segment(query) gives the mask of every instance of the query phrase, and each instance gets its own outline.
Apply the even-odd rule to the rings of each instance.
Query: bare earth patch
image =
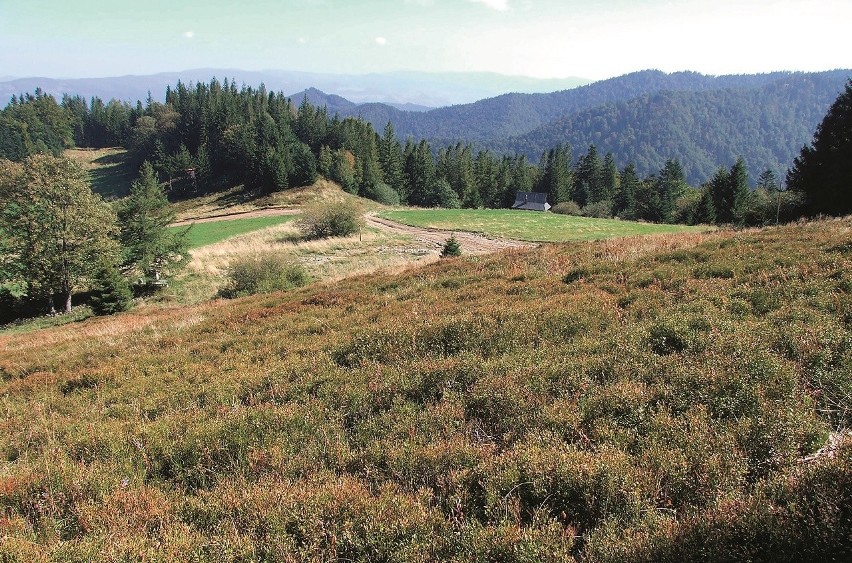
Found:
[[[505,239],[491,238],[478,234],[460,231],[452,231],[410,226],[401,224],[369,213],[365,218],[368,225],[392,234],[408,235],[417,240],[433,246],[439,250],[451,236],[455,236],[461,246],[463,253],[474,254],[481,254],[493,252],[509,248],[530,248],[538,245],[526,242]]]

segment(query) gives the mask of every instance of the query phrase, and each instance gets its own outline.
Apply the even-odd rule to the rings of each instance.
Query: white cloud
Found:
[[[376,37],[375,40],[376,44],[377,44],[381,46],[385,46],[387,43],[387,39],[384,37]]]
[[[195,34],[195,32],[190,30],[183,33],[183,37],[190,39],[194,38]]]
[[[493,10],[500,11],[509,11],[509,0],[466,0],[469,2],[482,4],[489,8]]]
[[[303,37],[299,37],[301,38],[298,38],[298,43],[303,44],[303,45],[308,43],[308,42],[307,38]]]

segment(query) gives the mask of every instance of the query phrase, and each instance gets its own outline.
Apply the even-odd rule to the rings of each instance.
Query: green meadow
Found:
[[[596,240],[629,236],[704,231],[707,227],[696,227],[581,217],[548,213],[499,209],[420,209],[416,210],[399,210],[383,212],[379,216],[411,226],[482,233],[489,236],[536,242],[559,242]]]
[[[296,216],[290,215],[278,216],[255,217],[238,219],[229,219],[192,224],[187,235],[190,250],[208,245],[239,235],[286,223],[294,220]],[[187,229],[187,227],[170,227],[178,231]]]

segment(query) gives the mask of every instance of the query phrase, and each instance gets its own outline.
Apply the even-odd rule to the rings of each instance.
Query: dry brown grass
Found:
[[[174,206],[177,221],[215,217],[229,214],[242,213],[271,208],[288,209],[296,209],[318,201],[333,201],[355,200],[363,207],[370,210],[381,208],[380,204],[351,195],[341,189],[338,185],[321,177],[314,185],[290,189],[255,198],[247,199],[250,195],[244,193],[242,185],[225,192],[210,194],[178,202]]]
[[[187,270],[192,276],[209,281],[205,293],[212,296],[224,282],[227,270],[231,262],[236,258],[268,251],[279,252],[294,259],[305,267],[314,279],[332,281],[387,269],[397,270],[413,264],[421,264],[437,259],[437,252],[431,244],[414,241],[409,237],[385,233],[377,229],[367,228],[357,235],[305,241],[301,240],[299,230],[289,223],[235,237],[191,251],[192,259]]]

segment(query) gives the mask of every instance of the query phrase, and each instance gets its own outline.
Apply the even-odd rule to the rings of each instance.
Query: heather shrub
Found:
[[[288,258],[272,252],[244,257],[233,261],[229,267],[227,284],[219,293],[224,297],[233,298],[255,294],[289,290],[306,285],[310,280],[305,268]]]
[[[351,235],[359,231],[362,225],[361,211],[356,204],[348,201],[329,201],[317,203],[306,208],[296,223],[297,227],[306,239],[318,239],[332,237],[343,237]]]

